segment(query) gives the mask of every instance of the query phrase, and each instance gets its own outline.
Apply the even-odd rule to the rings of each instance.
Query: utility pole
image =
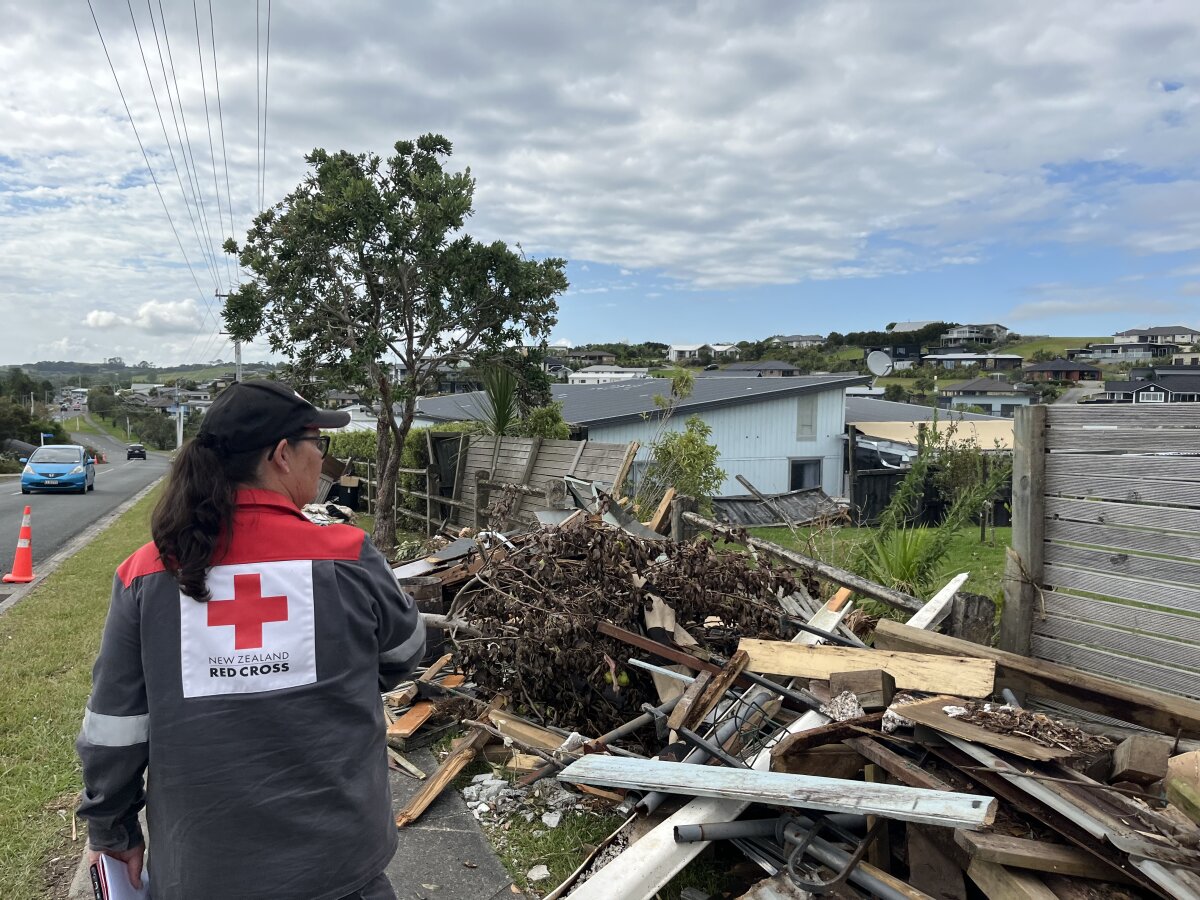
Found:
[[[235,382],[242,382],[242,369],[241,342],[235,338],[234,342],[235,364]],[[229,294],[224,294],[216,291],[213,296],[223,300],[228,298]],[[229,333],[221,333],[227,335]]]
[[[175,395],[177,411],[176,418],[176,432],[177,442],[176,449],[181,449],[183,441],[183,420],[182,407],[179,397],[179,380],[177,377],[175,388]]]

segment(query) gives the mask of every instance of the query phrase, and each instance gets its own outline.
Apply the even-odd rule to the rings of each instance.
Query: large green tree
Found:
[[[233,337],[246,341],[260,335],[289,359],[289,372],[303,384],[319,377],[357,390],[378,409],[377,454],[380,476],[374,540],[385,553],[395,545],[395,512],[392,500],[404,441],[414,418],[416,398],[434,387],[438,366],[523,341],[544,339],[556,320],[556,296],[567,289],[564,259],[531,260],[499,240],[486,245],[461,232],[472,211],[475,182],[469,171],[446,171],[452,143],[440,135],[427,134],[414,141],[398,141],[391,157],[317,149],[306,157],[310,172],[290,194],[257,217],[242,246],[227,240],[226,247],[253,276],[225,301],[225,320]]]

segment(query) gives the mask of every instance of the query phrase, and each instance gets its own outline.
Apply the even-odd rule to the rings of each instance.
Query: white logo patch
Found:
[[[241,693],[259,693],[316,682],[313,578],[311,561],[286,561],[212,567],[206,579],[213,598],[204,604],[180,593],[182,684],[184,698]]]

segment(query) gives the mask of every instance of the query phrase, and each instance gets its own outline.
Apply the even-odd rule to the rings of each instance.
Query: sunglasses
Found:
[[[331,438],[327,435],[302,435],[293,437],[286,439],[290,442],[305,441],[310,441],[315,442],[322,458],[326,457],[330,448]],[[273,448],[268,455],[267,459],[272,459],[276,450]]]

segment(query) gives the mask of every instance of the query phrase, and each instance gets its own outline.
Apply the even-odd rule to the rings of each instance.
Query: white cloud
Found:
[[[985,4],[938,0],[897,10],[884,0],[829,0],[807,4],[607,4],[545,8],[529,2],[403,6],[356,0],[335,5],[301,0],[277,9],[273,20],[265,197],[278,198],[303,177],[302,154],[316,146],[385,152],[396,139],[439,130],[455,142],[454,168],[470,166],[478,181],[474,233],[521,243],[530,252],[612,265],[622,276],[654,270],[684,289],[729,288],[899,274],[946,266],[974,266],[996,245],[1055,241],[1148,254],[1200,252],[1200,181],[1194,149],[1200,141],[1200,18],[1188,0]],[[0,70],[15,73],[0,104],[0,241],[0,310],[44,308],[81,340],[100,331],[130,347],[132,358],[213,351],[222,343],[214,297],[238,277],[216,248],[223,236],[243,235],[257,206],[256,74],[250,6],[215,6],[231,214],[221,162],[211,165],[197,62],[181,50],[196,39],[189,10],[166,3],[203,203],[197,210],[185,169],[176,178],[128,18],[120,6],[97,4],[97,16],[162,190],[163,202],[149,179],[89,16],[41,4],[0,0],[7,38],[0,47]],[[20,362],[38,340],[33,324],[15,326],[3,355]],[[181,158],[161,81],[157,87],[173,152]],[[1015,308],[1021,316],[1037,304],[1082,302],[1042,296]],[[397,53],[401,35],[422,34]],[[161,208],[165,200],[184,251]],[[136,9],[145,42],[150,22]]]
[[[89,328],[104,329],[109,329],[129,324],[129,319],[125,317],[108,310],[92,310],[85,316],[85,323]]]

